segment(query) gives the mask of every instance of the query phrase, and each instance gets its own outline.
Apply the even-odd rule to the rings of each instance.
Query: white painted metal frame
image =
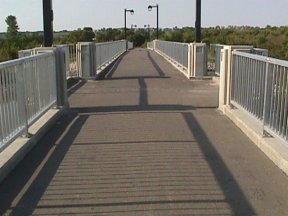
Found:
[[[56,72],[55,55],[52,53],[47,53],[23,58],[16,60],[6,62],[0,64],[0,124],[0,150],[17,138],[20,134],[24,134],[28,135],[28,128],[33,123],[45,112],[56,104],[57,99],[56,86]]]

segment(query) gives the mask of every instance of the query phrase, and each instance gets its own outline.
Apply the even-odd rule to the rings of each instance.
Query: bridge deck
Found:
[[[71,112],[62,118],[0,186],[0,214],[11,215],[130,215],[255,215],[286,215],[288,206],[288,196],[287,177],[267,159],[247,137],[232,123],[217,111],[217,86],[210,81],[189,81],[161,57],[150,51],[143,49],[137,49],[126,54],[114,67],[105,80],[88,82],[74,91],[70,98]]]

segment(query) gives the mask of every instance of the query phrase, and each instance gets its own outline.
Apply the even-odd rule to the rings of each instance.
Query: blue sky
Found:
[[[128,15],[127,20],[127,25],[135,24],[139,27],[143,27],[145,23],[156,27],[156,10],[148,13],[147,5],[159,3],[160,15],[160,27],[172,27],[193,26],[195,21],[195,0],[53,0],[54,18],[54,30],[72,30],[89,26],[98,29],[104,27],[122,27],[124,22],[124,8],[136,10],[134,16]],[[206,27],[211,26],[245,25],[256,26],[264,26],[268,25],[277,26],[288,26],[288,0],[202,0],[202,25]],[[16,16],[21,31],[34,31],[43,29],[42,0],[0,0],[0,32],[6,31],[6,27],[5,18],[10,14]]]

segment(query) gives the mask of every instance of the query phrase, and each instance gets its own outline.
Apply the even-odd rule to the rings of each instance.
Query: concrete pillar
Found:
[[[69,64],[66,59],[66,55],[67,55],[66,51],[65,46],[61,47],[49,47],[35,48],[34,50],[36,55],[37,54],[49,52],[53,52],[55,56],[56,70],[56,79],[57,103],[57,107],[69,107],[67,92],[67,78],[66,80],[67,65],[65,64]]]
[[[223,111],[224,106],[227,104],[227,81],[228,65],[228,49],[222,49],[221,52],[220,73],[220,77],[219,92],[219,109]]]
[[[243,45],[237,46],[238,45],[234,46],[224,46],[224,47],[221,51],[220,76],[219,97],[219,109],[222,110],[224,106],[230,106],[231,96],[231,77],[233,65],[233,50],[247,50],[249,51],[254,48],[251,46],[241,46]]]
[[[191,78],[193,76],[192,71],[193,73],[192,67],[193,69],[193,63],[194,61],[192,60],[193,52],[193,47],[194,47],[192,43],[191,42],[188,46],[188,70],[187,68],[188,72],[188,78]]]
[[[57,106],[60,107],[69,107],[67,92],[67,82],[66,73],[67,68],[66,64],[68,63],[66,60],[66,51],[60,47],[55,49],[56,65],[56,72],[57,92]]]
[[[206,44],[202,43],[191,43],[189,46],[190,52],[189,50],[188,57],[189,55],[188,66],[189,73],[190,78],[202,78],[207,75],[207,48]]]
[[[80,43],[81,55],[81,64],[80,73],[82,76],[82,78],[89,79],[96,79],[97,77],[97,71],[95,58],[96,56],[96,48],[95,43],[91,42],[82,42],[84,43]]]

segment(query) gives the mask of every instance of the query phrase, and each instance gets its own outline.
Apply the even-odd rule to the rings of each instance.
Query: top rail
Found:
[[[21,134],[28,134],[28,127],[39,118],[43,113],[56,104],[57,100],[56,79],[56,69],[55,54],[51,52],[46,53],[33,56],[30,56],[19,59],[6,62],[0,64],[0,79],[1,83],[0,88],[0,150],[8,145]]]
[[[247,53],[239,51],[232,51],[233,59],[232,72],[231,103],[248,111],[251,115],[255,116],[258,120],[263,122],[264,129],[271,134],[278,136],[288,141],[288,112],[287,114],[288,106],[288,61],[285,61],[254,54]]]

